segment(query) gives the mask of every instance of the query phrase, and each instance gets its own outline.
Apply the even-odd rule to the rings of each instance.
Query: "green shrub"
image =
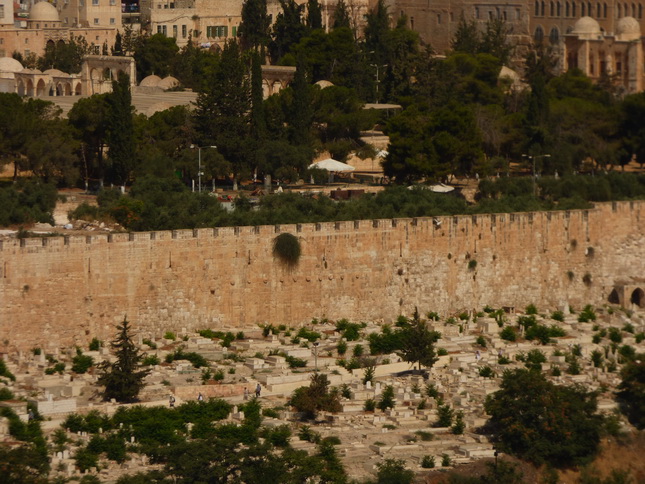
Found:
[[[470,259],[468,263],[468,269],[471,270],[471,271],[476,269],[477,265],[477,260],[473,259]]]
[[[500,338],[504,340],[513,342],[517,340],[517,331],[514,327],[508,326],[506,326],[500,333]]]
[[[94,337],[91,341],[89,345],[89,350],[92,351],[98,351],[103,345],[102,341],[98,340],[98,338]]]
[[[465,427],[465,423],[463,419],[463,412],[460,411],[456,413],[454,423],[451,428],[452,433],[456,435],[460,435],[464,433]]]
[[[534,304],[530,304],[526,307],[525,312],[528,315],[536,315],[538,314],[538,310],[536,306]]]
[[[176,335],[175,333],[171,331],[167,331],[164,335],[164,338],[170,340],[175,341],[176,339]]]
[[[93,358],[91,356],[79,354],[75,356],[72,360],[73,364],[71,370],[77,374],[81,374],[86,373],[89,368],[93,366],[94,362]]]
[[[564,313],[558,309],[551,314],[551,319],[561,322],[565,321],[564,320]]]
[[[498,364],[503,365],[509,364],[510,363],[510,359],[507,357],[503,355],[502,355],[498,357]]]
[[[586,305],[582,311],[580,313],[578,317],[578,321],[580,322],[584,322],[595,321],[596,319],[596,314],[592,305]]]
[[[635,334],[635,340],[636,344],[640,344],[644,339],[645,341],[645,332],[640,332]]]
[[[392,385],[386,385],[382,393],[381,397],[377,405],[380,410],[385,410],[388,408],[392,408],[395,406],[394,393],[394,389]]]
[[[297,338],[302,338],[307,340],[310,342],[314,342],[319,339],[321,338],[321,334],[315,331],[309,330],[305,327],[301,327],[297,334]]]
[[[273,241],[273,247],[272,252],[274,257],[287,267],[292,268],[298,264],[301,256],[301,245],[299,239],[291,233],[282,233],[275,237]]]
[[[487,342],[483,335],[481,335],[477,337],[476,343],[481,346],[485,348],[487,346]]]
[[[376,403],[374,399],[373,399],[370,398],[365,400],[364,409],[364,411],[368,412],[372,412],[374,411],[376,407]]]
[[[597,368],[601,367],[601,366],[603,359],[603,354],[602,352],[598,350],[594,350],[591,354],[591,360],[593,364],[593,366]]]
[[[4,377],[14,381],[16,380],[15,376],[9,371],[4,360],[0,358],[0,377]]]
[[[448,454],[443,454],[442,457],[442,461],[441,463],[442,467],[447,467],[451,466],[452,463],[450,458]]]
[[[2,387],[1,389],[0,387],[0,401],[11,400],[15,399],[15,395],[12,393],[10,389],[6,387]]]
[[[438,348],[437,351],[437,355],[440,356],[444,356],[448,354],[448,351],[444,348]]]
[[[438,390],[435,385],[435,384],[431,383],[427,383],[429,384],[426,384],[425,393],[428,397],[437,398],[438,398],[439,394]]]
[[[428,431],[418,430],[414,432],[416,436],[423,441],[432,441],[434,437],[432,433]]]
[[[421,467],[424,468],[434,468],[435,466],[435,458],[436,457],[428,455],[424,455],[421,461]]]
[[[288,364],[290,368],[297,368],[306,367],[307,363],[308,362],[304,359],[299,358],[287,355],[286,354],[285,359]]]
[[[142,342],[148,346],[152,349],[157,349],[157,345],[149,339],[147,338],[143,338]]]
[[[208,366],[208,361],[201,355],[195,352],[184,352],[183,348],[179,348],[173,353],[169,353],[164,360],[168,363],[178,360],[186,360],[192,363],[194,367],[199,368]]]
[[[357,357],[361,357],[363,354],[363,346],[359,344],[355,346],[353,350],[353,356]]]
[[[213,376],[213,380],[218,381],[223,381],[225,377],[224,373],[222,370],[218,370],[214,372]]]
[[[450,405],[446,403],[441,403],[443,404],[438,405],[438,419],[434,426],[437,427],[451,427],[453,422],[454,414],[454,410],[450,406]]]
[[[148,355],[143,359],[142,364],[145,366],[153,366],[158,365],[160,364],[160,360],[158,356],[156,355]]]
[[[620,330],[616,328],[612,327],[613,328],[609,328],[608,335],[609,335],[609,339],[614,343],[622,343],[623,338]]]
[[[625,323],[622,329],[622,331],[634,334],[634,326],[630,323]]]
[[[494,372],[490,366],[485,366],[479,369],[479,375],[486,378],[491,378],[494,376]]]

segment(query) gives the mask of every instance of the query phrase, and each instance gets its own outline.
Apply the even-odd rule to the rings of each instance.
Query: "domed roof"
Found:
[[[2,57],[0,60],[0,71],[7,72],[14,72],[12,73],[20,72],[24,69],[21,63],[15,59],[10,57]]]
[[[315,83],[316,86],[317,84],[320,88],[321,89],[334,86],[334,84],[329,81],[325,80],[320,80]]]
[[[139,85],[142,87],[157,87],[161,79],[160,77],[153,74],[146,77],[141,81]]]
[[[577,34],[600,34],[601,32],[600,27],[597,21],[590,17],[586,16],[579,19],[574,25],[572,33]]]
[[[58,12],[54,6],[46,1],[42,1],[35,4],[31,9],[29,13],[29,20],[34,21],[40,21],[59,22],[60,18]]]
[[[45,74],[47,74],[54,77],[67,77],[68,75],[57,69],[48,69],[42,72]]]
[[[632,17],[624,17],[619,19],[616,25],[616,34],[622,36],[628,35],[629,36],[634,35],[640,38],[641,32],[640,25],[636,19]]]
[[[167,76],[167,77],[157,83],[157,86],[162,89],[167,90],[179,86],[179,81],[175,78],[171,76]]]

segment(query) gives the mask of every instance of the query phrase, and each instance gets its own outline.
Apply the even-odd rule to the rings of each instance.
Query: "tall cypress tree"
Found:
[[[293,94],[293,98],[290,111],[290,141],[295,144],[305,147],[311,146],[311,129],[313,118],[311,87],[307,81],[304,57],[301,53],[298,58],[296,71],[292,85]]]
[[[243,49],[263,49],[268,44],[269,38],[270,19],[267,10],[267,0],[245,0],[242,7],[241,18],[241,22],[238,30]]]
[[[201,143],[205,145],[216,145],[219,152],[232,164],[235,175],[244,174],[247,170],[251,147],[248,142],[251,123],[251,91],[248,73],[248,65],[243,61],[239,46],[236,41],[229,41],[225,45],[218,63],[204,83],[203,88],[198,95],[195,113],[196,124],[201,136]]]
[[[107,97],[107,144],[109,148],[108,156],[112,167],[113,179],[117,182],[125,185],[134,167],[133,155],[135,151],[133,116],[133,109],[131,101],[130,80],[127,74],[120,72],[117,80],[112,83],[113,91]]]
[[[98,384],[105,387],[103,394],[105,400],[114,399],[122,403],[129,403],[137,401],[139,392],[144,386],[143,380],[148,374],[150,370],[142,369],[141,362],[144,356],[133,342],[131,324],[124,318],[123,322],[117,328],[118,332],[116,337],[111,343],[111,347],[115,352],[117,360],[113,364],[106,361],[99,365],[100,375],[98,379]]]
[[[306,25],[310,30],[321,29],[322,27],[322,13],[320,3],[316,0],[308,0],[307,5]]]
[[[348,8],[344,1],[345,0],[339,0],[334,11],[332,22],[332,29],[343,28],[351,28],[351,24],[349,12]]]

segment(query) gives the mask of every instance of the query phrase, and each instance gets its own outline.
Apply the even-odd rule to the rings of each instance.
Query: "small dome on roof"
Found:
[[[590,17],[586,16],[579,19],[574,25],[572,33],[575,34],[600,34],[601,32],[600,27],[597,21]]]
[[[20,72],[24,69],[21,63],[17,60],[13,58],[9,57],[0,57],[0,71],[7,72],[14,72],[12,73]]]
[[[167,76],[167,77],[157,83],[157,87],[158,87],[164,90],[165,90],[171,89],[180,85],[179,81],[175,78],[171,76]]]
[[[157,87],[161,79],[160,77],[153,74],[146,77],[140,82],[140,86],[143,87]]]
[[[48,69],[44,71],[43,72],[43,73],[55,77],[67,76],[67,74],[66,74],[61,71],[57,69]]]
[[[624,17],[619,19],[616,25],[616,35],[623,37],[627,37],[636,39],[641,36],[641,30],[640,26],[638,22],[635,18],[631,17]]]
[[[32,69],[26,68],[22,70],[21,73],[26,74],[42,74],[42,72],[41,71],[37,69]]]
[[[35,4],[31,9],[29,13],[29,21],[40,21],[59,22],[60,18],[58,12],[54,6],[46,1],[42,1]]]
[[[315,85],[317,85],[322,89],[334,86],[334,84],[329,81],[325,80],[320,80],[315,83]]]

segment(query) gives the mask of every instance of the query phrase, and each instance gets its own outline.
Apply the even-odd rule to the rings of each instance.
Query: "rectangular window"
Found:
[[[441,14],[437,14],[437,24],[441,24]]]
[[[92,5],[94,6],[98,6],[99,4],[99,0],[92,0]]]
[[[517,20],[521,20],[521,11],[518,7],[516,10],[516,18]]]
[[[178,30],[177,25],[173,25],[172,27],[173,33],[173,37],[176,38],[177,38],[178,34]]]
[[[226,26],[208,26],[206,31],[207,35],[207,37],[211,37],[224,38],[228,36],[228,27]]]
[[[29,43],[29,39],[27,38],[25,38],[25,42],[23,43],[28,44]]]
[[[84,0],[79,0],[79,5],[80,7],[84,7]]]
[[[99,20],[98,18],[94,18],[94,24],[97,25],[99,24]]]
[[[110,6],[115,6],[116,4],[116,0],[110,0]]]
[[[237,37],[237,26],[233,26],[232,29],[232,35],[233,37]]]
[[[167,35],[167,27],[168,26],[164,25],[162,27],[162,32],[166,37]]]
[[[65,17],[64,20],[64,24],[67,25],[68,23],[68,17]]]
[[[110,25],[114,25],[115,23],[115,18],[110,18]]]
[[[186,25],[182,25],[182,38],[186,38],[187,36],[187,27]]]
[[[0,18],[4,18],[5,14],[4,7],[4,5],[0,5]]]

